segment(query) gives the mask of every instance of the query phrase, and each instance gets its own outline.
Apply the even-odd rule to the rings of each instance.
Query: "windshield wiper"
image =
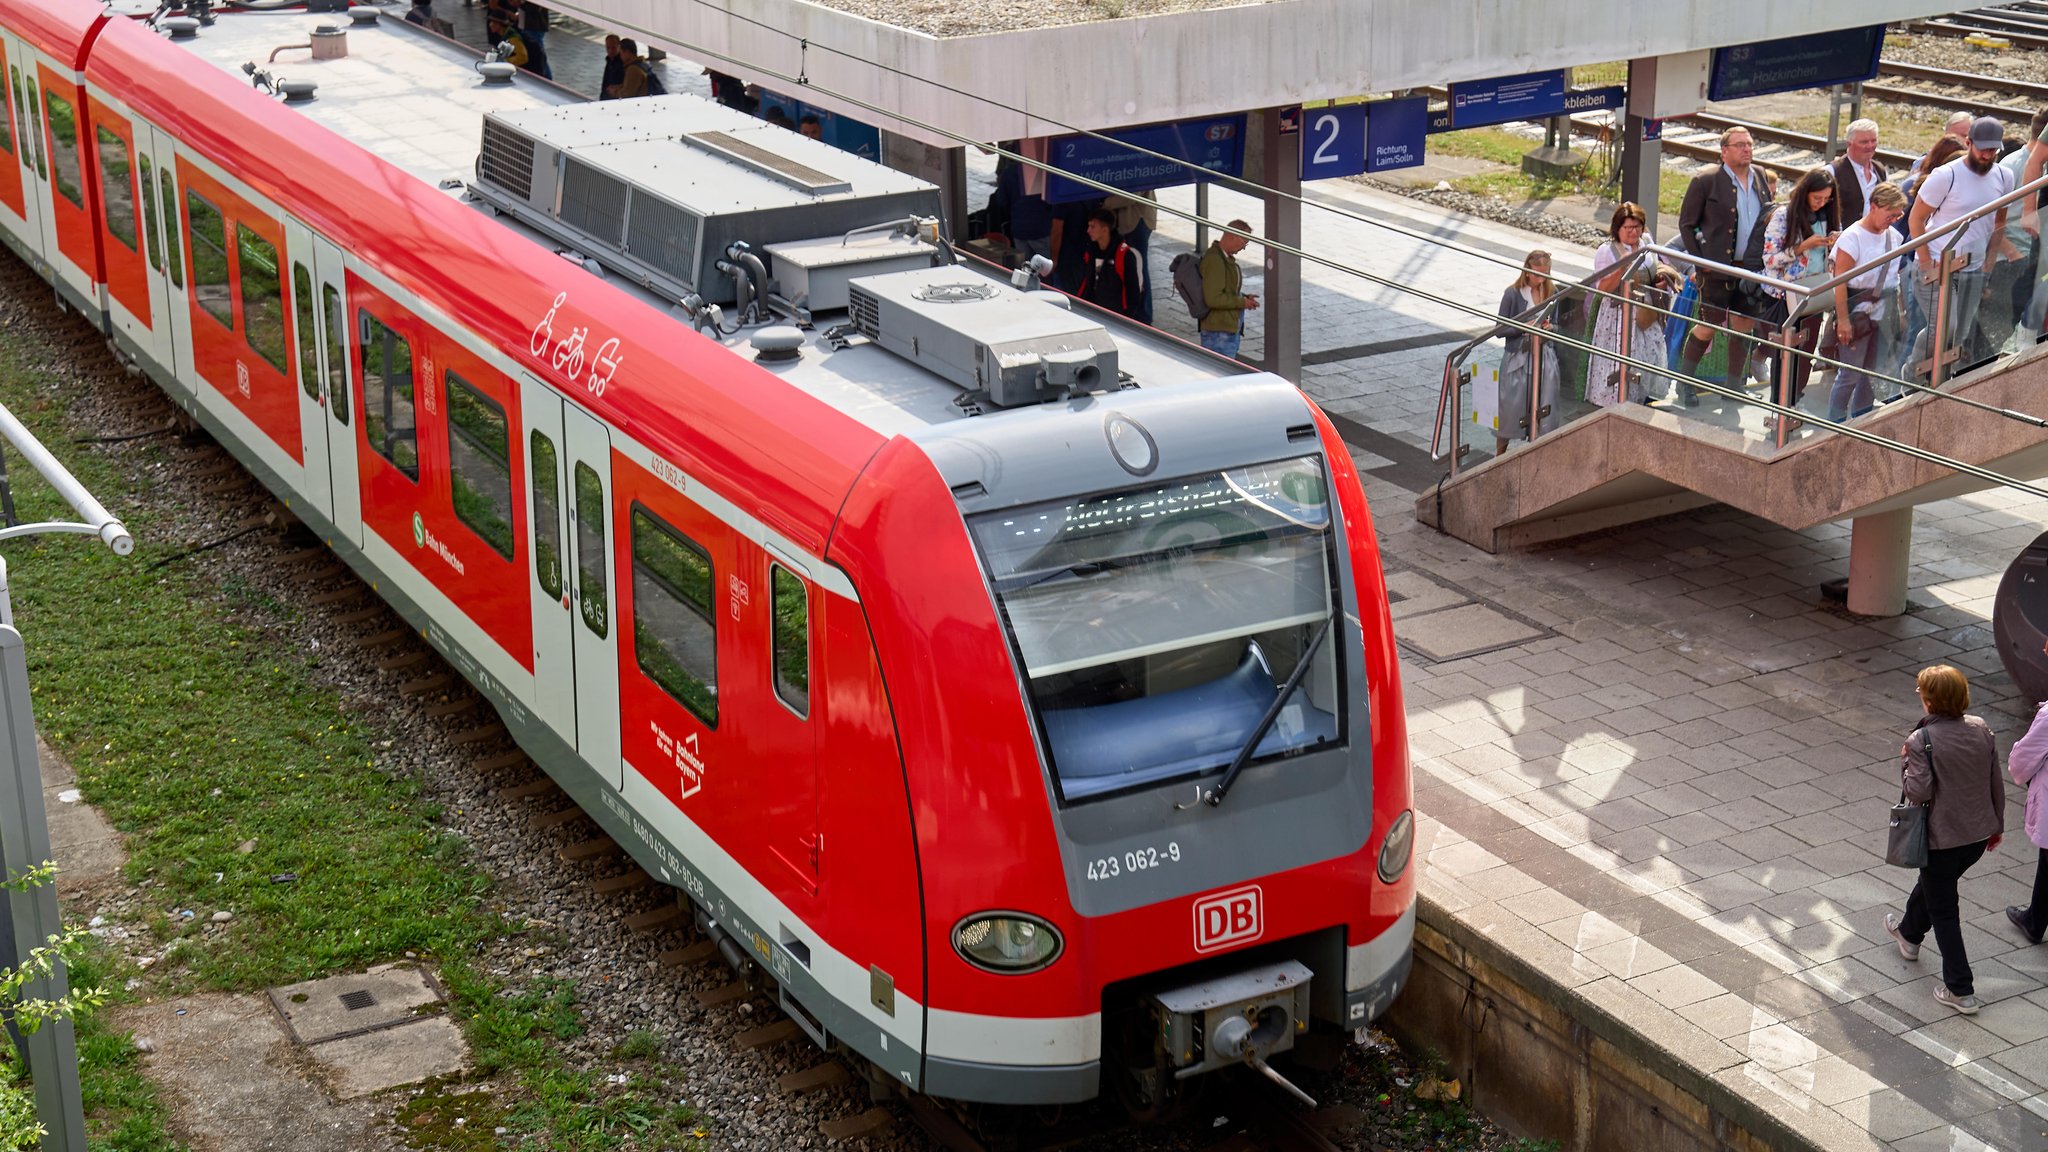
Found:
[[[1220,805],[1249,761],[1255,748],[1276,720],[1283,706],[1299,685],[1308,670],[1310,661],[1331,629],[1336,617],[1334,612],[1322,624],[1264,714],[1230,764],[1224,776],[1215,788],[1204,795],[1204,799],[1211,807]]]

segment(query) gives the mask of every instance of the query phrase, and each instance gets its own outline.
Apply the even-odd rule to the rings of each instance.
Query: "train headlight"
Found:
[[[1389,830],[1378,858],[1378,876],[1384,883],[1393,884],[1405,871],[1411,859],[1413,832],[1413,810],[1404,810]]]
[[[952,937],[956,952],[969,963],[985,970],[1002,974],[1018,974],[1039,970],[1051,964],[1062,951],[1062,939],[1052,925],[1039,918],[1016,912],[988,912],[974,915],[956,925]]]

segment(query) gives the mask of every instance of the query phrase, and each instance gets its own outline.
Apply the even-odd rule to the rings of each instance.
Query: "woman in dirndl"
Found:
[[[1560,421],[1558,398],[1560,369],[1553,345],[1543,341],[1541,382],[1537,395],[1547,411],[1533,435],[1530,429],[1533,364],[1530,333],[1514,328],[1505,336],[1506,354],[1500,367],[1496,440],[1496,455],[1504,454],[1510,439],[1529,439],[1555,429]],[[1502,318],[1523,320],[1547,332],[1554,328],[1550,254],[1536,249],[1525,258],[1521,275],[1503,293],[1498,311]]]

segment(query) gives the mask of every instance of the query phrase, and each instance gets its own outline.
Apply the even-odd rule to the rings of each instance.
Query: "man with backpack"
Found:
[[[1084,300],[1131,319],[1139,319],[1144,291],[1143,268],[1135,252],[1116,231],[1114,213],[1099,209],[1091,213],[1086,224],[1088,243],[1082,263],[1080,284],[1076,294]]]
[[[1242,292],[1242,273],[1235,257],[1248,245],[1249,224],[1241,219],[1228,222],[1231,232],[1226,232],[1196,261],[1191,254],[1178,255],[1170,265],[1175,290],[1198,323],[1198,337],[1203,347],[1222,356],[1236,358],[1241,344],[1244,312],[1258,308],[1258,297]]]
[[[615,98],[666,95],[666,89],[659,77],[654,75],[649,64],[640,57],[636,41],[630,38],[622,38],[620,42],[620,54],[623,61],[622,79]]]

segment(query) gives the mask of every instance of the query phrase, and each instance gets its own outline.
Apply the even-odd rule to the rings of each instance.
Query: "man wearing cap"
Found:
[[[2003,237],[2007,209],[1973,219],[1958,235],[1945,236],[1917,249],[1913,284],[1920,309],[1930,324],[1915,343],[1909,371],[1924,378],[1927,373],[1941,280],[1939,259],[1945,259],[1950,268],[1945,348],[1954,351],[1971,337],[1983,296],[1986,266],[1994,259],[2019,259],[2019,252]],[[1922,179],[1909,221],[1910,233],[1915,239],[1972,214],[2012,191],[2011,173],[1995,164],[2003,144],[2003,125],[1993,117],[1980,117],[1970,126],[1969,150],[1960,162],[1944,165]]]

